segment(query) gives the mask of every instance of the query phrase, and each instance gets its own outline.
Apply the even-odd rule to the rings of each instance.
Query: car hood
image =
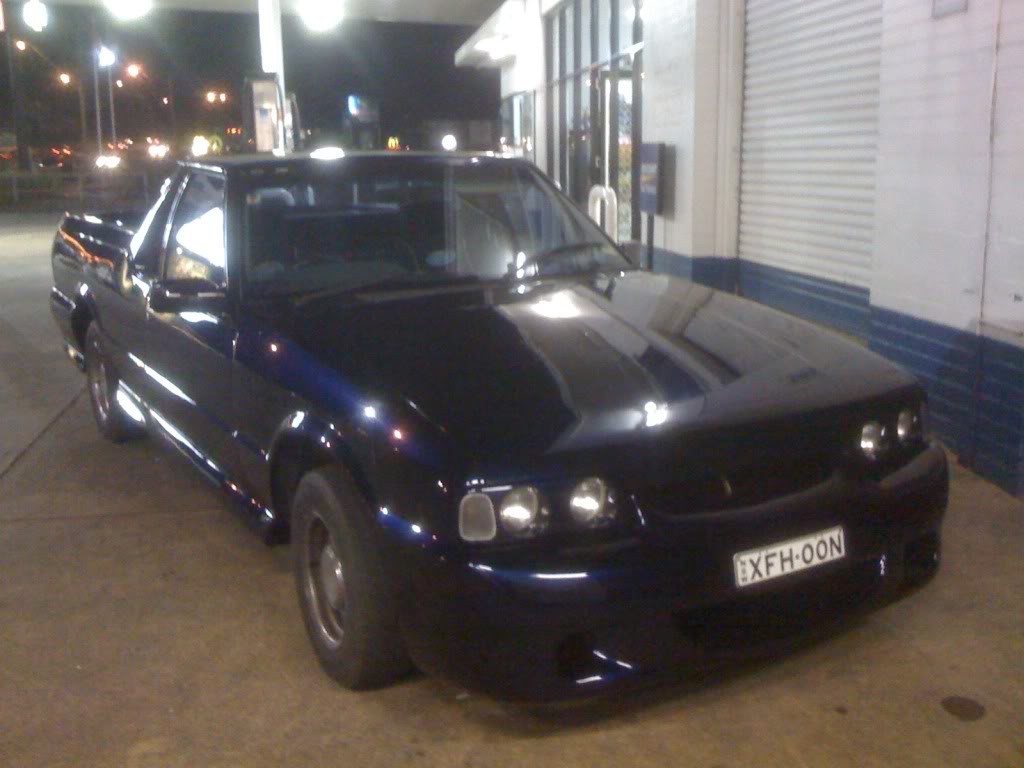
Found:
[[[321,299],[293,311],[287,333],[319,362],[340,371],[378,402],[401,402],[453,440],[466,455],[507,460],[525,456],[538,457],[603,445],[641,440],[677,430],[760,422],[867,400],[914,384],[910,376],[855,342],[759,304],[672,277],[637,271],[531,284],[368,294],[356,301]]]

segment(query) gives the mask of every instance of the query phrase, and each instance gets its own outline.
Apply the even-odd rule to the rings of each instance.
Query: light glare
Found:
[[[152,0],[104,0],[104,4],[108,11],[117,19],[121,21],[132,21],[147,15],[153,8]]]
[[[29,0],[23,7],[23,19],[26,25],[35,32],[42,32],[48,24],[49,16],[47,6],[39,0]]]
[[[101,155],[96,158],[95,162],[96,168],[112,170],[118,168],[121,163],[121,158],[117,155]]]
[[[320,33],[328,32],[338,26],[344,18],[344,4],[339,0],[299,0],[296,11],[308,29],[313,32]]]
[[[198,135],[193,138],[191,149],[193,156],[198,157],[202,157],[208,154],[210,150],[210,141],[204,136]]]
[[[445,151],[453,152],[457,150],[458,146],[458,140],[453,134],[447,134],[442,138],[441,145]]]
[[[106,46],[101,46],[98,52],[98,65],[102,68],[106,68],[112,66],[116,63],[116,55],[111,49]]]
[[[345,157],[345,151],[338,147],[323,147],[312,151],[309,156],[313,159],[323,161],[331,161],[341,159]]]

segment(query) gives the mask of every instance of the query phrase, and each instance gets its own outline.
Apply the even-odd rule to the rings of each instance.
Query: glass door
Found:
[[[600,71],[594,83],[592,98],[597,110],[597,118],[594,122],[594,151],[591,166],[591,185],[610,187],[616,194],[618,201],[618,229],[621,241],[631,239],[633,228],[634,122],[634,85],[633,72],[628,69],[618,69],[616,62]]]

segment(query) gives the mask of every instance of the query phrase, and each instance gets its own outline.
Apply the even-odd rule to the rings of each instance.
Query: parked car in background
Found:
[[[826,616],[899,596],[936,572],[949,483],[945,455],[927,436],[924,392],[910,375],[858,345],[789,315],[637,266],[535,168],[524,161],[452,154],[359,154],[319,150],[311,156],[222,158],[178,167],[146,215],[67,215],[54,241],[52,308],[70,355],[86,373],[95,419],[103,436],[119,442],[151,431],[165,438],[241,503],[268,540],[291,539],[298,599],[313,648],[328,674],[353,689],[385,684],[415,665],[506,696],[558,698],[599,692],[651,678],[699,659],[706,612],[738,615],[755,632],[760,614],[824,621]]]

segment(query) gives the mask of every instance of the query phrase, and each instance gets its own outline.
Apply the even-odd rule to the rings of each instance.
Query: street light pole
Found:
[[[16,63],[14,53],[14,39],[13,20],[9,20],[6,32],[4,34],[11,93],[13,126],[17,148],[18,167],[22,170],[31,170],[31,156],[23,113],[23,96],[17,76]]]
[[[81,78],[77,78],[77,92],[79,104],[81,135],[81,145],[83,150],[88,140],[88,131],[86,113],[86,104],[83,86]]]
[[[108,86],[110,113],[111,127],[112,143],[116,145],[117,141],[116,121],[112,71],[113,65],[107,67],[108,81]]]
[[[102,142],[102,115],[99,91],[99,84],[98,49],[94,45],[92,53],[94,96],[94,102],[96,121],[96,130],[97,156],[103,155]]]

